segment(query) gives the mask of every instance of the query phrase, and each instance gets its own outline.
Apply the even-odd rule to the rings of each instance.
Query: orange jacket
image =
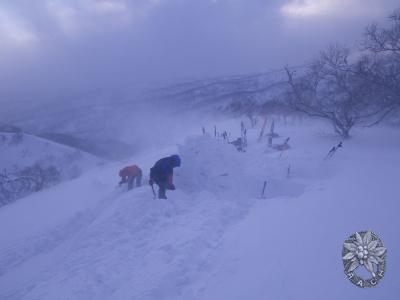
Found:
[[[127,178],[128,177],[135,177],[141,173],[142,171],[139,167],[135,165],[131,165],[124,168],[119,171],[119,176],[123,178],[122,179],[124,182]]]

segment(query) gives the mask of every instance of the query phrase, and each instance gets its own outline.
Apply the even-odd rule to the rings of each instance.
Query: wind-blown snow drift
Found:
[[[179,146],[179,150],[182,160],[182,166],[178,171],[179,176],[178,182],[180,187],[187,192],[196,192],[207,191],[217,195],[226,197],[247,198],[255,196],[259,186],[254,174],[247,171],[246,166],[246,162],[247,156],[237,152],[234,146],[220,139],[215,139],[206,135],[199,137],[195,136],[187,138],[184,145]]]

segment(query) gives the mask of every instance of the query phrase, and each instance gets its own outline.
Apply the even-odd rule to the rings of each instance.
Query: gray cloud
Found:
[[[117,90],[128,85],[192,77],[202,77],[262,71],[280,67],[286,63],[299,64],[313,56],[319,49],[331,42],[355,43],[368,23],[381,20],[397,6],[396,1],[326,0],[281,1],[240,0],[72,0],[14,0],[0,4],[0,87],[3,98],[30,97],[34,99],[40,96],[54,97],[67,92],[76,94],[98,89]]]

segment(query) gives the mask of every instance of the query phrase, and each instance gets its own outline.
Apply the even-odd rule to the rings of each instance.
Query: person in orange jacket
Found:
[[[125,167],[119,171],[119,175],[121,178],[121,182],[120,180],[119,185],[121,185],[125,183],[128,183],[128,190],[131,190],[133,187],[133,183],[136,177],[136,185],[137,187],[141,186],[142,176],[142,170],[136,165],[133,165]]]

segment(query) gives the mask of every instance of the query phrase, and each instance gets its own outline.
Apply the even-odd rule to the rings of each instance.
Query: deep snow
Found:
[[[397,130],[377,128],[357,131],[331,161],[322,160],[327,152],[338,140],[323,133],[323,125],[307,124],[286,125],[279,121],[276,128],[281,137],[276,143],[290,135],[291,149],[282,153],[267,149],[266,142],[256,143],[259,128],[249,131],[249,148],[247,153],[237,153],[232,146],[208,136],[190,137],[178,146],[171,146],[121,162],[96,167],[77,179],[33,195],[0,209],[0,298],[11,299],[374,299],[398,299],[400,292],[400,250],[399,191],[400,142]],[[353,286],[343,272],[341,257],[342,243],[352,232],[371,229],[380,236],[388,249],[387,274],[376,289],[363,290]],[[151,189],[146,185],[128,192],[116,186],[118,170],[126,163],[137,163],[147,172],[157,158],[178,152],[182,157],[182,167],[176,170],[175,180],[178,190],[167,194],[169,199],[165,201],[152,199]],[[234,120],[218,124],[218,128],[239,132],[239,121]],[[265,200],[260,197],[263,180],[268,182]],[[286,175],[289,164],[291,168],[290,179]],[[211,133],[213,123],[206,128]]]

